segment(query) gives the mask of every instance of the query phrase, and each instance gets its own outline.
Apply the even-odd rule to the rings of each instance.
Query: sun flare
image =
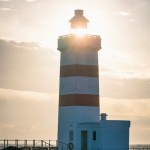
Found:
[[[85,36],[83,35],[87,34],[87,30],[83,28],[75,28],[77,29],[72,29],[72,34],[74,34],[78,36]]]

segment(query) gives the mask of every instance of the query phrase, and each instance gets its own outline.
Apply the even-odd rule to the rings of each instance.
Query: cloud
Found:
[[[21,91],[12,89],[8,89],[0,88],[0,99],[1,97],[0,101],[3,100],[7,100],[11,99],[17,101],[15,100],[20,98],[20,100],[25,99],[31,101],[35,100],[36,101],[40,101],[44,102],[42,101],[47,100],[55,99],[56,94],[41,93],[37,92],[29,91]]]
[[[112,14],[122,16],[130,16],[131,14],[127,12],[121,11],[116,11],[112,12]]]
[[[51,50],[47,48],[41,47],[36,43],[32,43],[24,42],[18,43],[14,41],[8,41],[0,40],[0,88],[19,90],[26,91],[32,91],[48,93],[58,93],[59,87],[59,57],[56,53]],[[144,73],[147,65],[143,71],[140,70],[138,71],[139,65],[135,63],[135,65],[130,65],[131,58],[127,56],[118,54],[114,56],[117,58],[112,62],[110,66],[106,65],[111,59],[108,54],[108,60],[105,60],[101,55],[99,59],[103,58],[100,62],[100,92],[102,97],[119,98],[124,98],[135,99],[137,98],[146,99],[150,98],[150,77],[148,76],[147,78],[136,76],[136,71],[140,72]],[[141,70],[145,67],[141,65]],[[116,64],[113,63],[116,61]],[[126,63],[126,65],[123,64]]]
[[[8,2],[12,0],[10,0],[0,0],[2,2]]]
[[[19,11],[17,9],[7,8],[6,7],[2,7],[1,9],[0,7],[0,10],[5,11]]]
[[[18,43],[14,41],[8,41],[0,40],[0,73],[1,71],[0,78],[0,88],[17,89],[15,90],[32,91],[45,92],[49,93],[50,92],[54,92],[58,91],[58,84],[59,70],[58,68],[59,64],[59,60],[57,60],[56,54],[50,49],[41,47],[36,43],[32,43],[24,42]]]
[[[131,78],[127,79],[123,78],[120,78],[113,76],[100,75],[100,92],[102,97],[116,98],[127,99],[150,99],[150,87],[149,82],[150,84],[150,78],[146,79],[136,78]]]
[[[145,57],[145,61],[141,59],[141,54],[139,58],[135,53],[135,56],[128,53],[126,51],[122,51],[117,49],[113,49],[113,48],[109,46],[105,47],[105,43],[104,42],[104,47],[99,54],[99,63],[100,87],[100,92],[102,97],[117,98],[121,98],[135,99],[140,98],[145,99],[150,98],[150,88],[149,84],[150,80],[150,71],[149,67],[150,63],[148,61],[148,57]]]
[[[36,0],[26,0],[26,2],[34,2]]]
[[[135,48],[137,47],[132,47],[133,45],[131,44],[133,39],[130,41],[130,46],[129,50],[126,46],[127,45],[124,41],[121,47],[119,46],[119,42],[118,44],[114,46],[113,43],[110,47],[110,43],[109,43],[105,41],[102,44],[103,48],[102,49],[99,53],[99,64],[101,72],[100,73],[104,74],[104,73],[111,76],[117,76],[120,78],[150,78],[150,70],[149,65],[150,67],[149,54],[149,47],[148,45],[146,46],[143,44],[142,48],[141,46],[142,52]],[[139,41],[139,42],[135,40],[134,42],[137,42],[136,45],[142,43],[140,44],[144,43],[146,41]],[[122,43],[122,40],[125,41],[125,39],[122,39],[121,41]],[[130,36],[126,37],[129,38],[130,38]],[[118,41],[119,40],[115,41],[118,42]]]

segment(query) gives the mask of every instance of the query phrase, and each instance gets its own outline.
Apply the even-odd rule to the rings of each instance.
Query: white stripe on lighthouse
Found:
[[[98,53],[96,50],[95,52],[91,51],[80,50],[78,51],[68,51],[61,53],[61,66],[76,64],[85,65],[93,65],[98,66]]]
[[[59,121],[67,123],[65,122],[97,122],[99,119],[99,107],[83,106],[71,106],[67,107],[63,106],[64,107],[60,107],[59,110]]]
[[[60,80],[60,95],[71,94],[76,94],[74,93],[83,94],[90,94],[99,95],[99,82],[98,77],[82,77],[74,76],[72,77],[61,77]]]

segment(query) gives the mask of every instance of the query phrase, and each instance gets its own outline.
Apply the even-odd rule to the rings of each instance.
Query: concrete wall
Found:
[[[65,141],[62,142],[69,143],[73,143],[74,147],[74,149],[81,149],[81,131],[87,131],[87,135],[88,143],[87,148],[88,146],[88,150],[128,150],[129,148],[129,135],[130,121],[111,120],[102,120],[99,122],[85,122],[83,123],[71,122],[67,124],[62,125],[61,127],[61,131],[64,131],[62,132],[67,134],[65,135],[60,133],[60,137],[62,136],[63,140],[65,136]],[[74,132],[74,136],[72,141],[69,140],[69,131],[73,131]],[[94,130],[96,133],[96,140],[93,140],[93,134]],[[86,120],[83,116],[83,121],[87,121]]]
[[[128,150],[129,148],[129,135],[130,121],[126,121],[112,120],[102,120],[101,123],[101,133],[100,133],[102,137],[101,146],[102,150]]]
[[[59,121],[60,123],[58,125],[58,140],[65,143],[69,143],[69,138],[68,138],[70,129],[71,130],[74,130],[74,135],[75,135],[77,131],[78,133],[77,129],[77,125],[82,122],[97,122],[99,119],[99,109],[98,107],[78,106],[71,106],[67,107],[63,107],[59,108]]]

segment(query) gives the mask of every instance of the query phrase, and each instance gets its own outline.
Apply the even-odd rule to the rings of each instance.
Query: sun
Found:
[[[87,30],[83,28],[75,28],[77,29],[72,29],[72,34],[76,35],[77,36],[81,36],[79,37],[86,35],[87,34]]]

